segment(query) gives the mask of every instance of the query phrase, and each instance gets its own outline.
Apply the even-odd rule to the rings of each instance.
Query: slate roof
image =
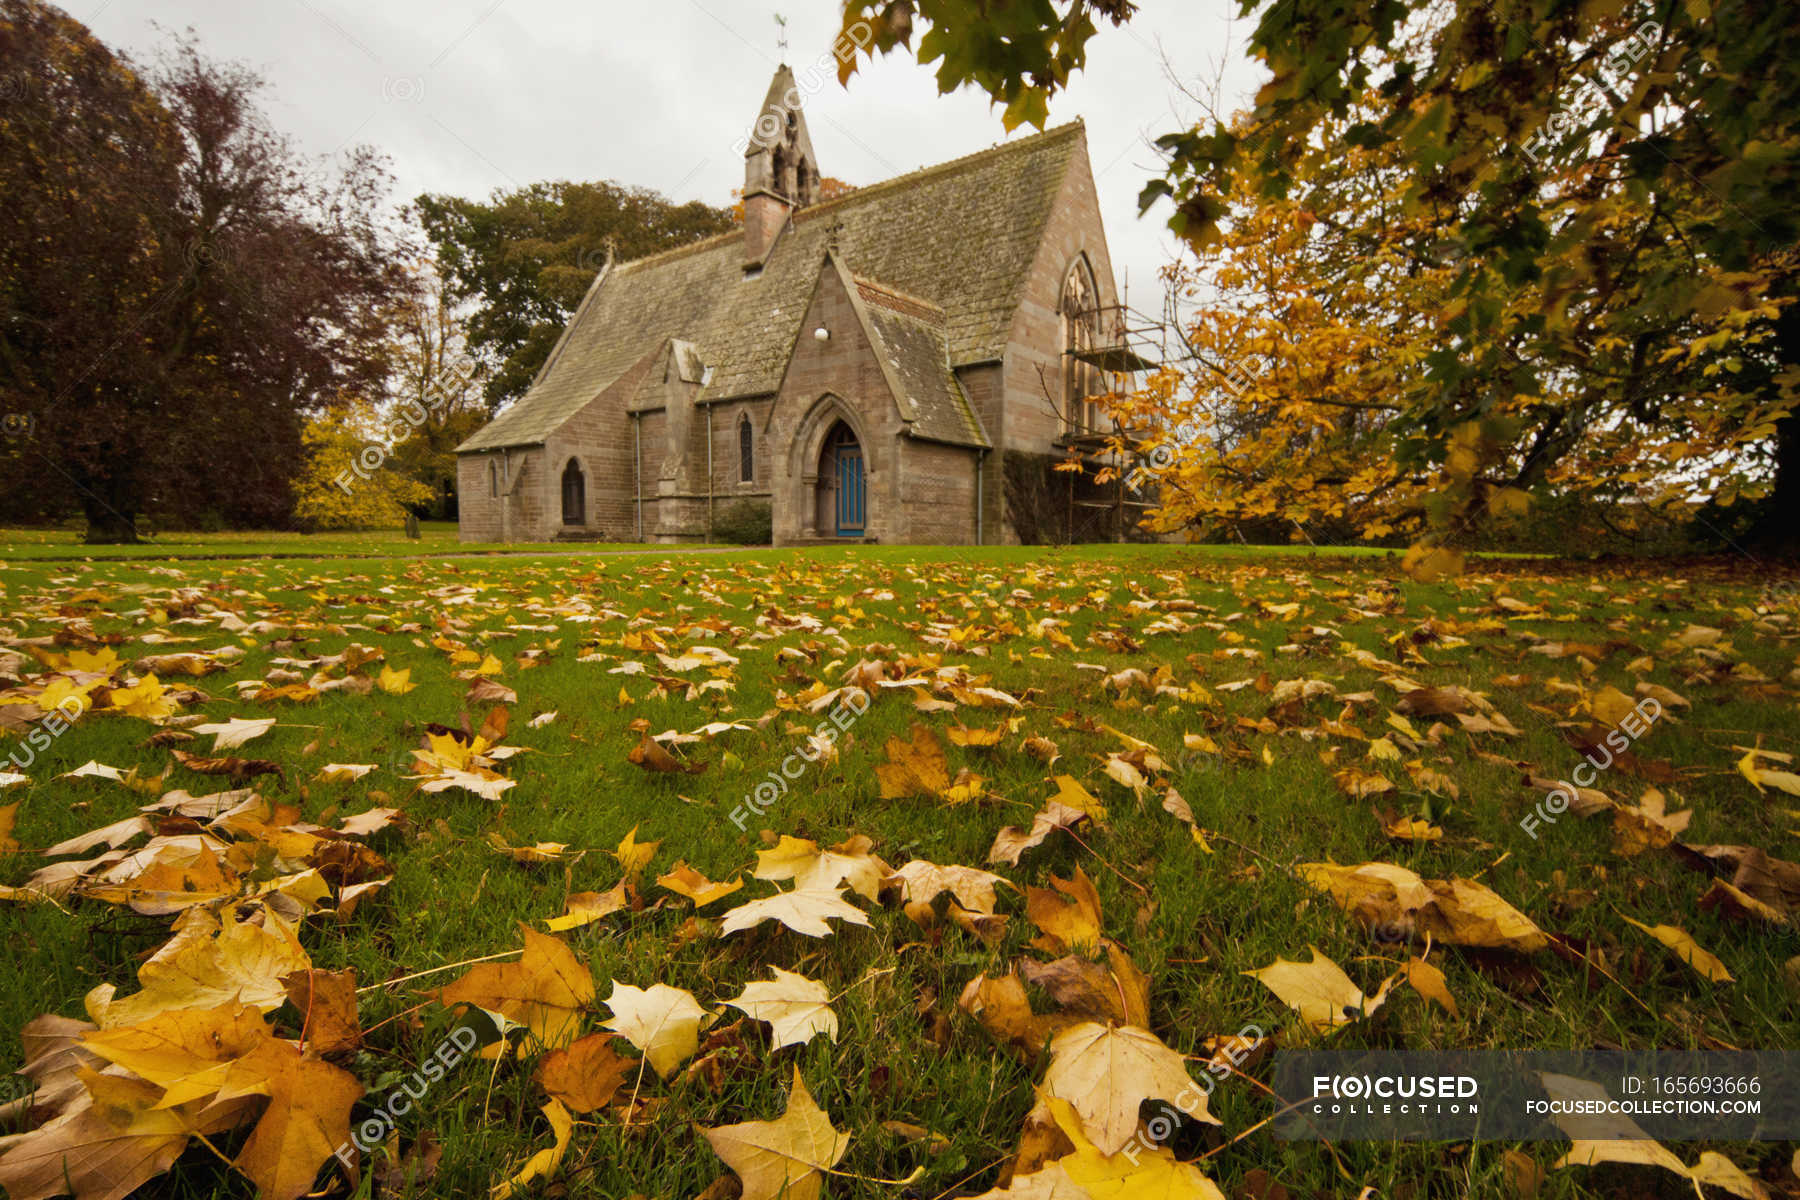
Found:
[[[702,403],[776,392],[835,229],[838,257],[858,279],[941,310],[939,318],[879,303],[870,313],[909,392],[917,386],[915,435],[974,445],[987,444],[958,387],[927,365],[926,332],[930,332],[946,368],[1001,358],[1024,284],[1051,209],[1083,130],[1079,121],[799,209],[773,248],[760,276],[745,276],[741,230],[609,268],[598,277],[527,395],[458,447],[459,453],[538,443],[670,337],[690,342],[714,374],[699,396]]]
[[[866,279],[854,280],[876,351],[895,387],[903,416],[912,422],[911,431],[915,437],[967,446],[986,447],[991,446],[950,365],[943,309],[922,300],[892,291]]]

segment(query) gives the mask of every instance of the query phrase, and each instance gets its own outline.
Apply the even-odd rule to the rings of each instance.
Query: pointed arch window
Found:
[[[746,415],[741,416],[738,428],[739,478],[741,483],[749,483],[754,481],[754,434],[751,419]]]
[[[501,495],[499,464],[491,459],[488,464],[488,478],[490,490],[490,497],[497,498]]]
[[[1098,290],[1086,259],[1082,256],[1073,264],[1065,280],[1059,310],[1061,320],[1065,370],[1065,418],[1068,433],[1075,435],[1097,432],[1100,421],[1099,405],[1091,398],[1105,393],[1105,386],[1098,368],[1075,357],[1073,352],[1094,349],[1099,345],[1100,320]]]

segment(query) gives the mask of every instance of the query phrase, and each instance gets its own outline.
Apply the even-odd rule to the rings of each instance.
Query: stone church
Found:
[[[776,545],[843,541],[960,544],[1036,541],[1047,519],[1075,526],[1075,484],[1045,473],[1050,462],[1097,451],[1104,370],[1119,367],[1115,290],[1083,125],[1078,122],[821,201],[821,173],[790,69],[779,68],[746,148],[743,229],[644,258],[604,265],[526,395],[458,448],[460,535],[464,541],[594,540],[671,542],[708,539],[719,513],[746,500],[769,505]]]

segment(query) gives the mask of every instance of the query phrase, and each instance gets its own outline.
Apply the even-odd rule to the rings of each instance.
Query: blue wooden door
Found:
[[[859,446],[852,444],[838,446],[836,457],[837,468],[836,524],[838,537],[862,536],[866,525],[866,502],[862,455]]]

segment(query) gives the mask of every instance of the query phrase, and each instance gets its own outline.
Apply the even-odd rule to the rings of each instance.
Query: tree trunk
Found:
[[[1775,486],[1750,536],[1759,550],[1785,557],[1800,557],[1800,411],[1791,411],[1778,422],[1776,429],[1776,471]]]
[[[1759,552],[1786,557],[1800,557],[1800,410],[1792,410],[1780,419],[1776,427],[1776,474],[1774,488],[1748,537]],[[1782,366],[1791,369],[1800,365],[1800,299],[1783,309],[1776,326],[1777,353]]]
[[[133,515],[136,506],[122,494],[123,489],[107,487],[102,481],[98,488],[91,485],[84,487],[82,498],[87,524],[85,539],[86,544],[137,544],[139,540]]]

